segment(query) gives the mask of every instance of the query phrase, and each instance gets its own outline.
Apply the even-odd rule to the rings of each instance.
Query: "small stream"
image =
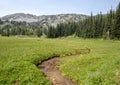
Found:
[[[50,81],[51,81],[52,85],[78,85],[76,84],[74,82],[73,83],[71,79],[68,79],[62,75],[60,71],[56,66],[60,57],[56,57],[45,61],[38,65],[38,68],[43,71],[43,72]],[[71,57],[73,56],[68,56]]]

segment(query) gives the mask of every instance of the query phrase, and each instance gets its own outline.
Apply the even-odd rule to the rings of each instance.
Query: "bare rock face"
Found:
[[[79,14],[65,14],[51,15],[46,15],[38,16],[30,14],[18,13],[15,14],[7,15],[1,18],[1,20],[6,21],[6,20],[10,21],[14,21],[23,22],[23,21],[29,23],[38,23],[42,25],[53,25],[54,26],[60,23],[69,22],[77,22],[85,19],[89,16],[85,15]]]
[[[21,22],[19,21],[23,22],[21,21],[30,22],[37,22],[38,21],[38,17],[34,15],[21,13],[17,13],[15,14],[7,15],[1,18],[3,21],[7,21],[5,20],[12,21],[16,21]]]

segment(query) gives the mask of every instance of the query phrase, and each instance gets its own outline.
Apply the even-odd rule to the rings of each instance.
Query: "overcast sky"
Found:
[[[98,13],[100,10],[103,13],[107,13],[111,8],[115,9],[118,4],[120,1],[120,0],[1,0],[0,3],[0,17],[10,14],[17,13],[26,13],[38,15],[44,15],[61,14],[72,13],[83,14],[90,15],[91,11],[92,11],[94,15]]]

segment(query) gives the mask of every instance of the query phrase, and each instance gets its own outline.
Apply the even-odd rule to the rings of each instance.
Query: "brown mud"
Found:
[[[78,85],[75,83],[71,81],[73,80],[70,79],[66,79],[68,78],[64,77],[60,71],[56,66],[60,57],[56,57],[51,59],[50,59],[46,61],[45,61],[38,65],[38,69],[39,68],[43,71],[46,76],[50,81],[52,84],[53,85]]]

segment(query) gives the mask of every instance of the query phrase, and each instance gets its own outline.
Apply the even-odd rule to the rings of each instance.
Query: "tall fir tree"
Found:
[[[120,2],[116,10],[116,14],[115,27],[113,30],[113,34],[114,38],[120,39]]]

